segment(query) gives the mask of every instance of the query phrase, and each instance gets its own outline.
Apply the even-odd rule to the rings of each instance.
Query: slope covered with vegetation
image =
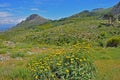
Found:
[[[120,72],[120,64],[119,60],[120,60],[119,54],[120,50],[120,25],[119,21],[113,20],[114,21],[110,20],[115,16],[107,16],[109,18],[104,18],[106,14],[109,15],[109,14],[113,8],[110,8],[106,9],[96,9],[92,11],[86,11],[86,10],[82,12],[69,17],[60,19],[61,20],[56,20],[52,21],[44,19],[42,24],[40,23],[39,22],[40,18],[38,16],[34,18],[35,17],[29,17],[23,22],[17,25],[17,27],[14,27],[8,31],[2,32],[0,34],[0,80],[11,80],[9,79],[16,80],[119,80],[120,78],[119,76]]]

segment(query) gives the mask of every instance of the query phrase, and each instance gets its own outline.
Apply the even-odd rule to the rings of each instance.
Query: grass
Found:
[[[109,59],[111,60],[96,60],[95,63],[97,70],[97,76],[96,80],[119,80],[120,78],[119,73],[120,75],[120,60],[118,59],[119,60],[115,60]]]
[[[22,60],[18,60],[12,59],[11,60],[5,61],[0,61],[0,80],[31,80],[31,76],[29,71],[28,70],[26,66],[27,64],[27,59]]]
[[[120,53],[120,48],[119,47],[117,48],[102,48],[98,47],[100,48],[95,48],[95,50],[93,54],[91,55],[94,55],[95,60],[94,64],[95,63],[97,71],[97,75],[96,80],[119,80],[120,78],[119,73],[120,75],[120,56],[118,55],[120,55],[119,51]]]
[[[22,67],[18,67],[14,68],[13,66],[13,68],[9,67],[2,67],[4,68],[0,68],[0,80],[31,80],[30,73],[27,68]]]
[[[107,60],[111,60],[112,58],[112,60],[119,59],[120,59],[120,58],[119,54],[120,55],[119,51],[120,53],[120,48],[119,47],[117,48],[112,47],[114,48],[102,48],[98,47],[100,48],[95,48],[94,52],[93,50],[93,55],[94,55],[96,60],[107,59]]]
[[[64,49],[69,51],[69,49],[74,48],[75,48],[74,44],[78,43],[82,44],[79,46],[86,46],[88,47],[86,48],[92,47],[87,51],[89,52],[91,56],[93,56],[95,61],[94,62],[96,66],[97,72],[96,80],[119,80],[120,78],[119,76],[120,72],[120,47],[112,48],[108,47],[107,49],[106,47],[106,43],[108,39],[114,36],[120,36],[120,28],[118,27],[108,26],[99,24],[102,22],[104,22],[104,20],[96,20],[96,18],[92,17],[89,17],[85,18],[70,18],[52,22],[37,26],[37,27],[26,30],[24,28],[20,28],[20,27],[0,34],[0,55],[9,55],[4,53],[9,52],[10,60],[6,61],[0,61],[0,80],[31,80],[31,74],[27,69],[27,64],[31,58],[33,58],[42,54],[42,55],[52,53],[56,53],[57,50],[60,51]],[[11,41],[15,42],[15,47],[12,47],[6,46],[3,44],[1,44],[5,41]],[[16,60],[17,57],[22,57],[22,60]],[[36,53],[34,54],[29,54],[31,55],[26,54],[29,52],[32,53]],[[91,46],[87,46],[87,44],[85,43],[89,43],[90,45]]]
[[[25,57],[26,54],[21,52],[13,52],[15,53],[11,53],[10,56],[13,58],[21,57],[21,58]]]
[[[95,61],[94,61],[97,71],[97,73],[96,80],[119,80],[120,76],[119,78],[120,70],[120,61],[119,63],[120,59],[119,53],[120,51],[120,47],[116,48],[104,48],[98,47],[93,49],[95,50],[89,53],[93,56],[94,56]],[[0,80],[8,80],[12,79],[19,80],[31,80],[32,78],[31,79],[31,74],[27,69],[27,64],[30,59],[34,57],[40,55],[38,54],[35,55],[34,54],[24,57],[23,58],[21,61],[17,60],[14,59],[14,58],[8,61],[3,61],[5,62],[0,61]],[[45,45],[46,49],[44,50],[41,44],[40,48],[39,48],[41,52],[45,54],[46,53],[50,53],[55,52],[59,50],[60,51],[64,49],[68,50],[67,49],[66,47],[60,47],[50,46],[52,47]],[[37,50],[34,48],[33,48],[33,49]],[[69,46],[68,48],[70,48]]]

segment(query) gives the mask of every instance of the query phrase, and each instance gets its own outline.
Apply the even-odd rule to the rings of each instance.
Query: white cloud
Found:
[[[29,10],[35,11],[39,11],[39,9],[37,8],[32,8]]]
[[[9,18],[0,18],[0,24],[13,24],[13,20]]]
[[[6,18],[0,18],[0,24],[15,24],[19,23],[24,20],[26,19],[22,18],[16,18],[8,17]]]
[[[23,19],[24,21],[24,18],[18,17],[13,17],[11,13],[7,12],[0,12],[0,24],[16,24],[22,21]]]
[[[0,18],[3,17],[7,17],[12,16],[12,14],[7,12],[0,12]]]
[[[7,7],[11,5],[7,3],[6,3],[2,4],[0,4],[0,7]]]
[[[24,18],[17,18],[16,23],[20,23],[22,21],[26,19]]]
[[[13,17],[13,14],[12,14],[8,12],[0,12],[0,24],[16,24],[22,21],[23,19],[24,21],[24,18],[18,17]]]

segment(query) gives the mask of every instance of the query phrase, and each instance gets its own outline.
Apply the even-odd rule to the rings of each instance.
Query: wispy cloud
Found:
[[[3,17],[7,17],[12,16],[12,14],[8,12],[0,12],[0,18]]]
[[[32,8],[29,10],[34,11],[39,11],[39,9],[37,8]]]
[[[46,10],[42,10],[37,8],[32,8],[28,10],[40,12],[43,13],[48,12]]]
[[[19,23],[24,20],[26,19],[22,18],[17,18],[10,17],[6,18],[0,18],[0,25],[9,24],[15,24]]]
[[[7,7],[11,5],[7,3],[2,3],[4,4],[0,4],[0,7]]]
[[[23,18],[19,17],[21,18],[17,17],[11,16],[14,15],[8,12],[0,12],[0,24],[16,24],[22,21],[23,20],[25,19]]]

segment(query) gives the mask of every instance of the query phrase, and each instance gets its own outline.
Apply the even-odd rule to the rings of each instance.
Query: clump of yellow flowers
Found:
[[[87,53],[89,51],[84,51],[86,50],[83,48],[78,49],[80,48],[77,49],[76,47],[78,46],[75,46],[75,49],[65,50],[59,50],[59,49],[55,51],[50,54],[42,54],[37,57],[29,62],[28,67],[31,72],[32,76],[33,76],[34,80],[67,80],[65,79],[70,80],[91,80],[95,77],[94,73],[95,75],[95,68],[91,59]],[[84,50],[80,50],[83,49],[84,49]]]

